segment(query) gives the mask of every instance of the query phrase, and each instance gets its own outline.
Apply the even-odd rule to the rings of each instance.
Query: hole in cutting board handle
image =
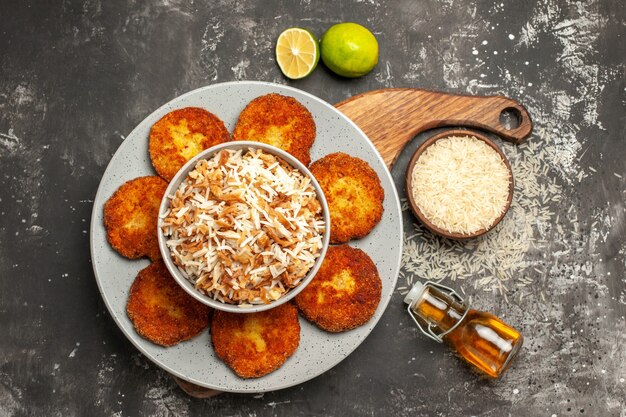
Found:
[[[512,107],[508,107],[501,111],[499,118],[500,123],[504,128],[508,130],[512,130],[517,128],[521,125],[522,121],[522,117],[521,112],[516,108]]]

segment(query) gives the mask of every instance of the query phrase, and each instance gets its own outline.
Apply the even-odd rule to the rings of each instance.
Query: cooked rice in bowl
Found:
[[[173,261],[182,275],[204,294],[223,303],[245,306],[272,303],[302,282],[321,254],[325,229],[321,204],[310,178],[278,157],[262,150],[253,148],[235,150],[223,149],[208,159],[200,159],[182,182],[170,200],[168,210],[161,215],[161,229]]]

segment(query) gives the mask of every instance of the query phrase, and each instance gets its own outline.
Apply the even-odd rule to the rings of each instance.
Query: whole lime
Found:
[[[367,28],[355,23],[346,22],[337,24],[331,27],[325,32],[320,41],[321,58],[326,66],[338,75],[353,78],[362,76],[370,72],[378,64],[378,43],[375,37]]]

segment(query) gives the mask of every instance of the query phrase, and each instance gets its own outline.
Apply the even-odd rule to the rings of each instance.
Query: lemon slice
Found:
[[[291,79],[300,79],[305,77],[311,73],[316,67],[319,59],[319,47],[315,37],[311,32],[305,29],[297,28],[289,28],[282,32],[277,39],[276,50],[276,59],[279,66],[284,75]]]

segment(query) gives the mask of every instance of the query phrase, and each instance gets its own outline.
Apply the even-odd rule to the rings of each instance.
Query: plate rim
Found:
[[[353,353],[370,335],[386,311],[389,303],[394,294],[401,266],[404,238],[401,205],[393,176],[376,147],[366,134],[347,116],[334,106],[323,99],[306,91],[286,85],[271,82],[259,81],[238,80],[211,84],[194,89],[172,98],[145,116],[125,137],[111,157],[99,181],[92,208],[89,232],[90,259],[95,280],[100,294],[109,314],[117,326],[136,349],[146,358],[163,370],[172,375],[199,386],[224,392],[241,393],[256,393],[276,391],[302,384],[318,377],[331,370]],[[305,380],[292,382],[285,382],[271,388],[263,389],[240,389],[226,388],[205,383],[194,379],[164,364],[143,349],[135,338],[140,337],[126,330],[119,321],[116,312],[112,311],[112,305],[102,288],[94,260],[94,232],[96,225],[97,211],[103,208],[95,203],[101,199],[103,191],[103,179],[111,168],[111,162],[122,150],[124,142],[137,131],[142,124],[154,114],[165,108],[174,100],[180,100],[195,94],[218,87],[226,87],[230,85],[250,85],[263,86],[278,89],[283,89],[301,94],[328,107],[350,125],[367,141],[381,165],[387,178],[392,185],[391,189],[396,211],[400,219],[398,234],[399,248],[396,259],[391,286],[392,290],[385,297],[381,298],[382,310],[380,316],[372,318],[371,327],[366,336],[350,349],[345,351],[345,355],[328,367]]]

